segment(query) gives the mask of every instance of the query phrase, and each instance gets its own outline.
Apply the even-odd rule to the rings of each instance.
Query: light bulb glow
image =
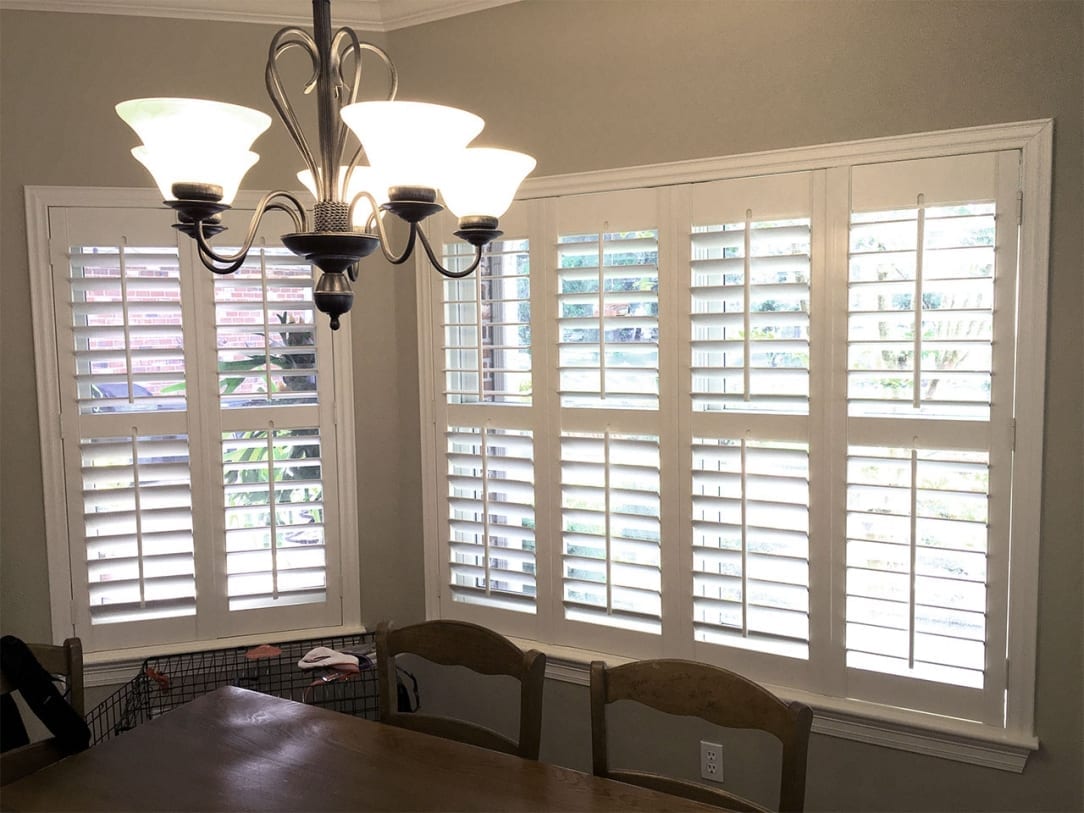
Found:
[[[389,186],[413,186],[438,189],[446,164],[482,130],[485,121],[473,114],[453,107],[410,101],[371,101],[347,105],[340,110],[343,119],[361,141],[370,164],[386,178]]]
[[[249,151],[254,140],[270,126],[271,118],[262,112],[230,104],[199,99],[147,98],[125,101],[116,105],[117,114],[142,138],[143,144],[133,149],[133,155],[150,171],[166,201],[175,198],[170,187],[178,181],[223,186],[223,203],[231,203],[244,175],[258,159],[258,154]]]
[[[375,198],[378,205],[388,201],[387,189],[388,185],[377,170],[369,166],[357,166],[350,177],[349,187],[343,196],[343,200],[348,203],[363,191],[368,192]],[[310,170],[302,170],[297,173],[297,177],[306,189],[316,198],[318,194],[313,175]],[[340,165],[338,179],[338,184],[341,189],[348,168]]]
[[[441,193],[448,208],[459,218],[471,216],[489,216],[498,218],[506,212],[524,178],[534,169],[537,160],[526,154],[503,149],[483,148],[469,148],[451,158],[443,174]]]
[[[221,203],[232,204],[244,175],[255,164],[259,157],[257,153],[249,151],[234,151],[227,153],[219,150],[208,152],[189,150],[182,153],[154,150],[145,146],[132,148],[132,154],[151,173],[165,201],[175,199],[172,189],[174,183],[201,183],[212,184],[222,187],[223,193]]]

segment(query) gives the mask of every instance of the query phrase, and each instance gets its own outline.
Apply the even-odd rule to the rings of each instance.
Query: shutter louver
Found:
[[[219,389],[221,404],[224,409],[264,405],[317,404],[318,372],[317,368],[315,311],[312,299],[313,281],[310,264],[283,248],[253,248],[243,266],[235,274],[214,279]]]
[[[987,420],[990,416],[993,337],[995,207],[991,202],[928,207],[920,194],[915,208],[853,214],[850,233],[848,397],[850,414],[862,416],[907,415]]]
[[[460,279],[444,279],[443,286],[444,373],[447,402],[453,404],[481,403],[530,404],[532,387],[530,341],[530,287],[528,241],[504,239],[491,244],[475,273]],[[445,262],[452,271],[467,268],[474,258],[474,247],[460,243],[445,246]]]
[[[694,411],[747,410],[807,413],[809,398],[810,224],[809,218],[786,220],[754,220],[752,210],[747,210],[745,222],[695,227],[691,235],[692,256],[691,315],[692,404]]]
[[[159,619],[196,614],[192,509],[187,437],[132,435],[125,437],[102,437],[83,440],[80,445],[84,523],[91,624],[101,624]]]
[[[562,407],[658,409],[659,398],[658,307],[658,231],[656,230],[560,236],[557,247],[558,275],[558,361]]]
[[[320,434],[318,428],[295,428],[224,433],[222,440],[223,481],[225,497],[225,539],[229,610],[318,603],[327,599],[323,472]]]
[[[989,477],[988,454],[977,452],[868,447],[851,447],[848,458],[847,515],[846,646],[848,667],[982,689],[984,677],[986,627],[988,487]]]
[[[709,643],[735,646],[795,657],[809,658],[809,456],[806,444],[786,444],[761,441],[703,438],[693,438],[692,462],[693,615],[696,640]]]
[[[603,433],[562,433],[561,460],[563,594],[565,619],[655,634],[661,633],[660,451],[658,437]]]
[[[530,432],[486,427],[449,427],[447,438],[450,585],[454,601],[534,614],[536,607],[533,436]]]

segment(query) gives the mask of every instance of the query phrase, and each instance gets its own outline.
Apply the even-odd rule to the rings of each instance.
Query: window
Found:
[[[1047,165],[1041,163],[1048,124],[942,134],[538,181],[501,221],[506,235],[489,262],[505,265],[510,245],[516,246],[516,319],[511,321],[484,262],[476,281],[437,280],[418,294],[423,324],[434,341],[423,344],[424,426],[436,426],[428,446],[437,469],[426,502],[431,608],[442,616],[475,620],[540,645],[627,658],[684,657],[725,665],[833,713],[900,722],[1022,744],[1031,740],[1038,500],[1030,485],[1040,463],[1042,368],[1043,336]],[[474,349],[514,323],[517,397],[469,365],[513,366]]]
[[[89,653],[143,645],[186,645],[232,636],[337,627],[357,620],[343,615],[343,596],[356,590],[356,579],[343,580],[352,510],[337,454],[341,445],[332,408],[350,394],[349,382],[334,365],[329,333],[313,309],[311,268],[271,241],[259,241],[238,273],[217,278],[200,265],[187,241],[172,230],[169,210],[106,191],[83,205],[67,190],[45,190],[39,210],[49,225],[39,250],[52,264],[41,272],[36,329],[52,351],[38,356],[42,383],[55,380],[55,388],[38,387],[53,432],[43,432],[47,465],[62,499],[49,521],[54,620],[63,633],[80,635]]]

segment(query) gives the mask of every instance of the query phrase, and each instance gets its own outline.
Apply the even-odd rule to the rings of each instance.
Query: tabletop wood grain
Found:
[[[238,688],[222,688],[182,706],[165,715],[3,788],[0,794],[0,809],[14,811],[449,811],[708,811],[714,808],[642,788],[602,779],[571,769],[512,756]]]

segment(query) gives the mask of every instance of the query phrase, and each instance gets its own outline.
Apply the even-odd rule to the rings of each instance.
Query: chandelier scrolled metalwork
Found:
[[[473,113],[441,105],[397,100],[398,75],[388,54],[347,28],[332,31],[330,0],[313,0],[313,33],[292,26],[279,30],[271,40],[265,72],[266,88],[275,110],[307,167],[296,175],[314,196],[311,215],[296,194],[279,189],[261,196],[238,252],[220,254],[210,240],[225,229],[221,213],[229,210],[244,175],[259,158],[250,146],[270,126],[271,117],[257,110],[203,99],[143,98],[119,103],[115,109],[143,140],[131,153],[151,172],[168,206],[177,212],[176,228],[196,241],[200,261],[215,274],[231,274],[244,264],[265,214],[278,210],[292,219],[294,231],[281,236],[284,246],[322,271],[313,291],[316,308],[329,315],[331,328],[338,329],[341,316],[352,308],[359,261],[380,249],[391,264],[407,262],[419,242],[433,267],[448,277],[463,277],[477,269],[484,247],[500,236],[499,217],[506,211],[520,183],[535,166],[533,157],[508,150],[468,146],[485,124]],[[294,49],[308,54],[313,70],[303,92],[315,92],[318,139],[315,151],[279,76],[279,59]],[[454,271],[443,266],[421,224],[446,206],[459,218],[455,235],[475,247],[474,261],[466,268]],[[365,56],[378,59],[386,67],[390,86],[386,100],[358,101]],[[383,218],[388,212],[409,226],[404,248],[393,252]]]

